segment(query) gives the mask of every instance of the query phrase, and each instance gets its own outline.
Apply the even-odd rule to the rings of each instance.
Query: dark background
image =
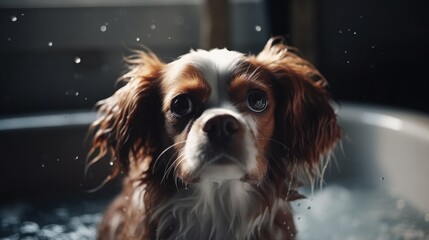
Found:
[[[85,7],[79,5],[52,7],[25,4],[25,8],[0,8],[0,116],[46,112],[91,109],[95,102],[110,95],[114,90],[114,82],[123,69],[121,60],[127,53],[127,48],[136,48],[139,43],[148,46],[168,62],[192,48],[199,48],[199,5],[187,2],[180,4],[140,4],[136,6],[121,6],[119,0],[117,6]],[[428,2],[416,0],[357,1],[345,0],[301,1],[311,3],[303,9],[314,8],[311,17],[314,23],[300,27],[299,22],[308,15],[293,11],[297,1],[278,0],[265,2],[257,1],[242,2],[230,1],[231,31],[229,48],[256,54],[271,35],[284,35],[291,44],[302,48],[304,56],[310,56],[330,82],[330,89],[336,100],[388,105],[429,113],[429,103],[426,88],[428,77],[426,70],[428,52]],[[307,53],[305,44],[296,39],[293,33],[307,32],[312,31],[314,50]],[[73,62],[76,55],[83,60],[78,65]],[[106,32],[100,31],[100,27],[107,24]],[[262,30],[257,32],[254,26],[261,26]],[[18,21],[11,21],[11,16],[16,16]],[[49,47],[47,42],[52,42],[53,46]]]
[[[27,1],[0,0],[0,120],[10,117],[56,113],[66,114],[71,112],[92,110],[96,102],[111,95],[115,89],[115,81],[123,72],[123,57],[129,54],[129,49],[139,48],[140,43],[146,45],[167,62],[201,45],[200,38],[201,7],[198,0],[126,1],[87,2],[83,1]],[[289,43],[301,49],[304,56],[310,58],[330,82],[329,90],[338,102],[352,102],[400,108],[429,114],[427,59],[429,55],[428,22],[428,0],[390,0],[381,1],[365,0],[311,0],[237,1],[230,1],[228,13],[230,22],[228,48],[248,53],[258,53],[270,36],[283,35]],[[87,131],[87,126],[59,128],[14,130],[0,130],[0,188],[10,196],[30,196],[84,189],[83,168],[87,150],[83,142]],[[81,63],[75,63],[76,56],[81,59]]]

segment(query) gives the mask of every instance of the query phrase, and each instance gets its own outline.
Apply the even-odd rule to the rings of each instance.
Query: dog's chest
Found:
[[[258,207],[259,200],[253,196],[249,184],[237,181],[221,184],[209,182],[201,183],[183,190],[169,200],[154,212],[152,219],[158,221],[157,228],[157,239],[243,239],[247,238],[248,233],[253,231],[257,224],[254,223],[254,217]]]

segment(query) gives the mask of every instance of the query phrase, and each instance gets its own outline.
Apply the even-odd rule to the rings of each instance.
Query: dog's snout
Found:
[[[203,127],[203,131],[207,133],[209,138],[209,139],[214,140],[223,141],[221,140],[226,140],[228,139],[239,131],[240,127],[238,120],[234,117],[230,115],[226,114],[227,115],[220,115],[213,117],[206,121]]]

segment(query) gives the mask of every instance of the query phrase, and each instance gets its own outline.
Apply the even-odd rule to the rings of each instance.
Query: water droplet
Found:
[[[345,50],[344,53],[347,54],[347,50]]]
[[[138,37],[137,36],[136,41],[140,41],[140,38]]]
[[[24,13],[21,13],[21,16],[24,16]]]
[[[7,41],[11,41],[11,38],[9,37],[8,36]]]
[[[302,217],[298,217],[297,220],[299,221],[301,218]]]
[[[149,32],[147,35],[147,38],[150,38],[151,36],[151,34]]]
[[[170,41],[172,39],[170,35],[168,38]]]
[[[48,46],[50,47],[53,46],[53,42],[48,42]]]
[[[77,65],[78,64],[81,62],[81,58],[77,57],[75,57],[74,61]]]
[[[356,31],[352,33],[355,35],[358,33]]]
[[[286,221],[283,221],[283,225],[286,225]]]
[[[301,203],[297,203],[297,206],[301,206]]]
[[[380,177],[380,180],[384,181],[382,180],[386,179],[384,177]]]
[[[429,222],[429,213],[427,213],[424,218],[426,222]]]
[[[110,166],[113,166],[114,163],[111,161],[109,163]]]
[[[78,160],[79,158],[79,156],[77,156],[76,155],[75,160]]]
[[[261,26],[257,25],[256,24],[255,29],[258,33],[259,32],[262,30]]]
[[[358,18],[363,19],[363,16],[362,15]]]
[[[341,30],[339,30],[338,33],[341,34],[344,32]]]
[[[60,158],[57,158],[56,161],[59,162],[60,160]]]
[[[350,28],[346,30],[349,32],[352,30]]]
[[[101,32],[105,32],[107,30],[107,26],[103,25],[101,27],[100,25],[100,30]]]
[[[12,22],[16,22],[17,21],[17,17],[13,15],[10,17],[10,18]]]
[[[153,24],[149,27],[153,30],[157,29],[156,28],[156,25],[154,24]]]
[[[310,210],[311,208],[311,206],[307,206],[309,207],[306,209]]]
[[[345,62],[348,64],[351,62],[348,60]]]
[[[83,99],[86,101],[89,99],[86,97]]]
[[[43,168],[46,166],[43,164],[40,166]]]
[[[375,45],[372,45],[371,48],[374,49],[375,47]]]
[[[78,96],[79,94],[79,92],[75,92],[75,96]]]

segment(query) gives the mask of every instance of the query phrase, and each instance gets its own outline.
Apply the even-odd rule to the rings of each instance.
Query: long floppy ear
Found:
[[[91,126],[91,130],[94,135],[91,148],[88,159],[87,169],[93,164],[102,158],[110,155],[113,166],[113,172],[105,181],[115,177],[122,170],[128,170],[131,158],[142,161],[154,151],[161,134],[158,132],[161,127],[162,122],[161,107],[160,86],[159,82],[164,64],[152,52],[135,52],[137,53],[126,60],[129,66],[129,71],[118,80],[126,83],[110,97],[97,102],[99,117]]]
[[[304,170],[308,178],[313,179],[313,174],[320,170],[317,166],[321,158],[331,150],[337,141],[341,138],[342,132],[337,123],[336,115],[330,103],[331,99],[325,88],[327,84],[325,79],[313,65],[300,57],[295,53],[295,49],[291,48],[284,44],[282,38],[271,38],[262,51],[256,58],[265,69],[272,73],[279,90],[276,93],[277,102],[276,119],[280,119],[276,124],[276,138],[287,147],[287,159],[295,165],[307,166]]]

